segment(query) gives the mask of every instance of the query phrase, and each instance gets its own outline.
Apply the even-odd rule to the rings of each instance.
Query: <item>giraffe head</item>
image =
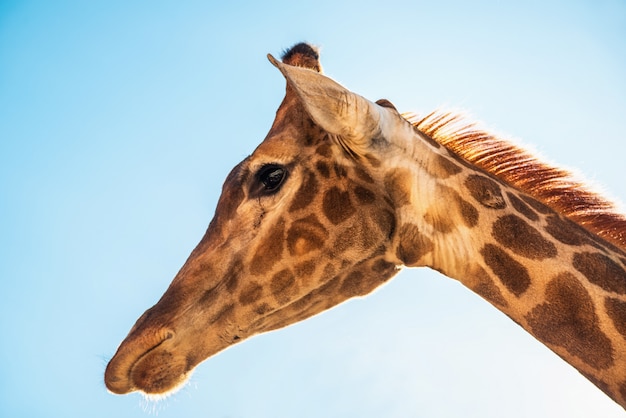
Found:
[[[323,311],[352,297],[367,294],[393,276],[402,262],[393,246],[396,229],[396,196],[387,192],[379,151],[395,146],[390,142],[393,131],[412,128],[387,101],[373,103],[350,92],[322,74],[316,49],[300,43],[284,54],[282,63],[269,56],[270,60],[287,78],[286,94],[267,137],[253,153],[233,169],[225,181],[215,214],[205,234],[160,300],[140,317],[107,367],[104,379],[109,390],[120,394],[136,391],[152,394],[168,393],[181,385],[195,366],[210,356],[252,335],[286,326]]]

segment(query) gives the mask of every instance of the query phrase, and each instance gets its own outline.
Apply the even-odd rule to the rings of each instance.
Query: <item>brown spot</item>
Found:
[[[540,213],[545,214],[554,213],[554,211],[546,205],[529,196],[521,195],[520,194],[521,199],[522,199],[534,209]]]
[[[480,252],[484,260],[487,265],[506,287],[510,291],[518,297],[522,295],[527,290],[531,283],[529,273],[525,267],[510,256],[503,250],[492,244],[486,244]]]
[[[622,397],[622,399],[626,401],[626,381],[622,383],[619,388],[620,394]]]
[[[347,177],[348,173],[348,171],[345,166],[338,164],[334,164],[333,167],[335,174],[337,177],[342,178]]]
[[[368,172],[360,166],[356,166],[355,165],[354,170],[357,175],[357,177],[363,181],[364,181],[369,184],[373,184],[374,183],[374,179],[370,176]]]
[[[539,220],[539,216],[526,204],[514,194],[510,192],[506,192],[510,202],[514,209],[529,219],[533,221]]]
[[[477,266],[476,270],[472,272],[471,277],[468,277],[467,282],[468,287],[485,299],[495,305],[502,307],[507,307],[508,303],[504,298],[500,290],[493,281],[489,274],[481,267]]]
[[[263,315],[267,313],[272,310],[272,307],[267,303],[262,303],[253,310],[259,315]]]
[[[622,300],[615,298],[610,297],[605,299],[605,306],[608,315],[612,320],[617,330],[626,338],[626,302]]]
[[[337,237],[333,243],[331,248],[335,254],[340,254],[344,252],[349,249],[353,248],[362,235],[361,230],[362,226],[360,224],[356,224],[349,227],[342,231]]]
[[[263,293],[263,289],[261,285],[255,282],[254,282],[247,285],[242,291],[239,296],[239,301],[243,306],[248,305],[253,303],[260,299]]]
[[[407,266],[414,266],[422,257],[430,252],[434,250],[434,244],[430,239],[420,232],[418,227],[413,224],[405,224],[400,229],[398,233],[398,240],[399,242],[396,251],[396,256]]]
[[[243,265],[240,259],[236,259],[228,269],[225,276],[223,280],[225,284],[226,288],[229,293],[233,293],[236,289],[243,271]]]
[[[382,284],[391,277],[396,274],[397,270],[395,268],[391,269],[385,269],[382,273],[373,271],[371,265],[363,263],[358,265],[357,270],[353,271],[346,276],[342,282],[339,292],[346,297],[352,297],[365,295],[371,292]]]
[[[212,307],[212,306],[217,300],[220,295],[218,291],[216,291],[216,288],[211,288],[211,289],[204,291],[198,302],[199,305],[206,308],[207,307]]]
[[[376,273],[386,273],[397,270],[396,265],[385,260],[381,258],[381,259],[376,260],[372,265],[372,270]]]
[[[354,296],[360,295],[362,291],[361,289],[362,285],[361,282],[364,276],[362,272],[357,270],[349,273],[343,281],[339,290],[342,294],[349,297]]]
[[[304,138],[304,142],[307,147],[309,147],[315,145],[320,142],[321,139],[319,135],[316,131],[316,134],[308,133],[305,134]],[[312,120],[308,119],[307,119],[310,128],[314,128],[316,126],[315,125]]]
[[[411,203],[411,192],[412,176],[409,171],[400,169],[401,170],[396,170],[385,177],[385,189],[397,208]]]
[[[387,237],[391,238],[395,230],[396,224],[396,220],[395,216],[391,211],[385,210],[377,211],[372,218],[373,223],[377,225],[379,229],[382,233],[386,234]]]
[[[506,207],[506,203],[502,195],[500,186],[495,181],[480,175],[469,175],[465,181],[464,184],[470,193],[472,197],[485,207],[493,209],[502,209]]]
[[[332,152],[330,143],[326,142],[324,142],[324,143],[317,147],[316,149],[316,153],[321,156],[326,158],[330,158],[332,156]]]
[[[581,231],[579,226],[568,220],[562,218],[555,214],[556,215],[550,215],[546,217],[546,224],[545,231],[559,241],[565,244],[575,246],[579,246],[583,244],[587,241],[586,234]]]
[[[586,290],[571,273],[562,273],[548,283],[545,294],[546,302],[535,307],[526,317],[534,335],[543,342],[566,349],[571,354],[579,358],[588,365],[597,369],[605,369],[613,365],[613,350],[611,342],[599,327],[599,323],[593,302]]]
[[[350,218],[356,211],[351,202],[349,194],[347,191],[342,191],[335,187],[331,187],[325,194],[323,200],[323,212],[330,222],[336,225]]]
[[[281,312],[281,316],[280,321],[282,319],[281,325],[275,328],[280,328],[298,321],[304,319],[306,310],[311,308],[314,297],[314,293],[309,293],[284,308],[283,310],[288,312]]]
[[[356,198],[359,203],[364,204],[369,204],[373,203],[376,199],[374,192],[364,187],[360,186],[356,186],[354,189],[354,193]]]
[[[329,297],[335,295],[341,283],[340,276],[336,276],[325,283],[316,290],[316,294],[317,293],[325,297]]]
[[[301,277],[305,277],[310,276],[315,272],[317,266],[315,261],[305,261],[307,262],[300,263],[295,266],[295,271],[297,276]]]
[[[324,162],[323,161],[319,161],[316,163],[316,167],[318,171],[323,177],[328,178],[330,177],[330,169],[328,165]]]
[[[289,208],[289,212],[291,212],[308,207],[308,205],[312,202],[318,191],[317,181],[314,174],[310,172],[306,172],[306,178],[299,190],[295,194],[293,202]]]
[[[444,179],[457,174],[463,170],[451,160],[441,155],[436,155],[432,160],[430,166],[429,164],[426,168],[430,175],[436,178]]]
[[[283,270],[274,275],[271,280],[270,289],[275,298],[280,302],[284,303],[288,301],[292,295],[296,282],[295,277],[292,271],[288,269]]]
[[[456,200],[463,220],[466,225],[471,228],[477,225],[479,215],[478,211],[475,207],[465,200],[458,195],[457,196]]]
[[[368,220],[364,219],[363,222],[355,223],[342,231],[337,237],[333,243],[331,248],[335,254],[339,254],[345,251],[356,248],[360,251],[374,247],[380,243],[381,239],[380,231],[373,227]]]
[[[626,294],[626,273],[623,268],[610,258],[600,253],[593,253],[585,252],[583,253],[575,253],[573,259],[573,266],[579,271],[592,283],[608,291],[615,292],[621,294]]]
[[[273,267],[277,260],[281,259],[283,251],[285,223],[281,218],[267,237],[263,237],[260,244],[257,248],[254,256],[250,264],[250,272],[254,275],[261,275],[267,272]]]
[[[539,260],[556,257],[557,253],[556,246],[551,242],[545,239],[535,228],[531,226],[523,219],[515,215],[506,215],[499,218],[493,225],[492,234],[497,241],[517,254],[527,258]]]
[[[369,266],[369,270],[366,270],[364,274],[363,286],[364,292],[363,294],[370,293],[382,284],[397,274],[399,270],[393,265],[387,262],[384,270],[380,271],[374,270],[373,265]],[[363,268],[368,269],[368,265]],[[379,264],[379,267],[382,267],[382,264]]]
[[[218,323],[223,323],[223,322],[231,320],[234,315],[234,304],[230,304],[225,306],[220,310],[220,311],[209,320],[209,324]]]
[[[309,252],[322,248],[325,242],[328,237],[328,233],[325,227],[320,223],[315,214],[313,214],[304,218],[294,221],[287,232],[287,247],[291,255],[303,255]]]

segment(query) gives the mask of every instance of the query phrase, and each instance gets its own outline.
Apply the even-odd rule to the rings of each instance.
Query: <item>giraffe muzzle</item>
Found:
[[[140,333],[135,330],[131,331],[128,337],[122,342],[113,358],[109,362],[105,372],[105,383],[108,390],[115,394],[124,394],[136,391],[141,391],[147,394],[162,394],[176,389],[186,380],[187,362],[173,354],[169,343],[175,339],[175,333],[170,329],[165,328],[154,331],[144,331]]]

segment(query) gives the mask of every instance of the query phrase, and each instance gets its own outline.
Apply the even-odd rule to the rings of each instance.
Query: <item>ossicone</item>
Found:
[[[283,63],[293,66],[301,67],[313,70],[322,74],[322,68],[319,57],[319,49],[316,47],[306,43],[299,43],[284,51],[281,57]]]

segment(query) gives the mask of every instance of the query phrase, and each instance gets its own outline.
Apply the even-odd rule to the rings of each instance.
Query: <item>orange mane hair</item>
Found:
[[[622,250],[626,250],[626,217],[615,209],[615,204],[591,190],[565,170],[542,162],[529,152],[505,140],[477,128],[475,123],[468,123],[458,114],[436,111],[422,118],[410,113],[403,115],[414,127],[465,160],[524,192],[588,230],[615,245]]]

